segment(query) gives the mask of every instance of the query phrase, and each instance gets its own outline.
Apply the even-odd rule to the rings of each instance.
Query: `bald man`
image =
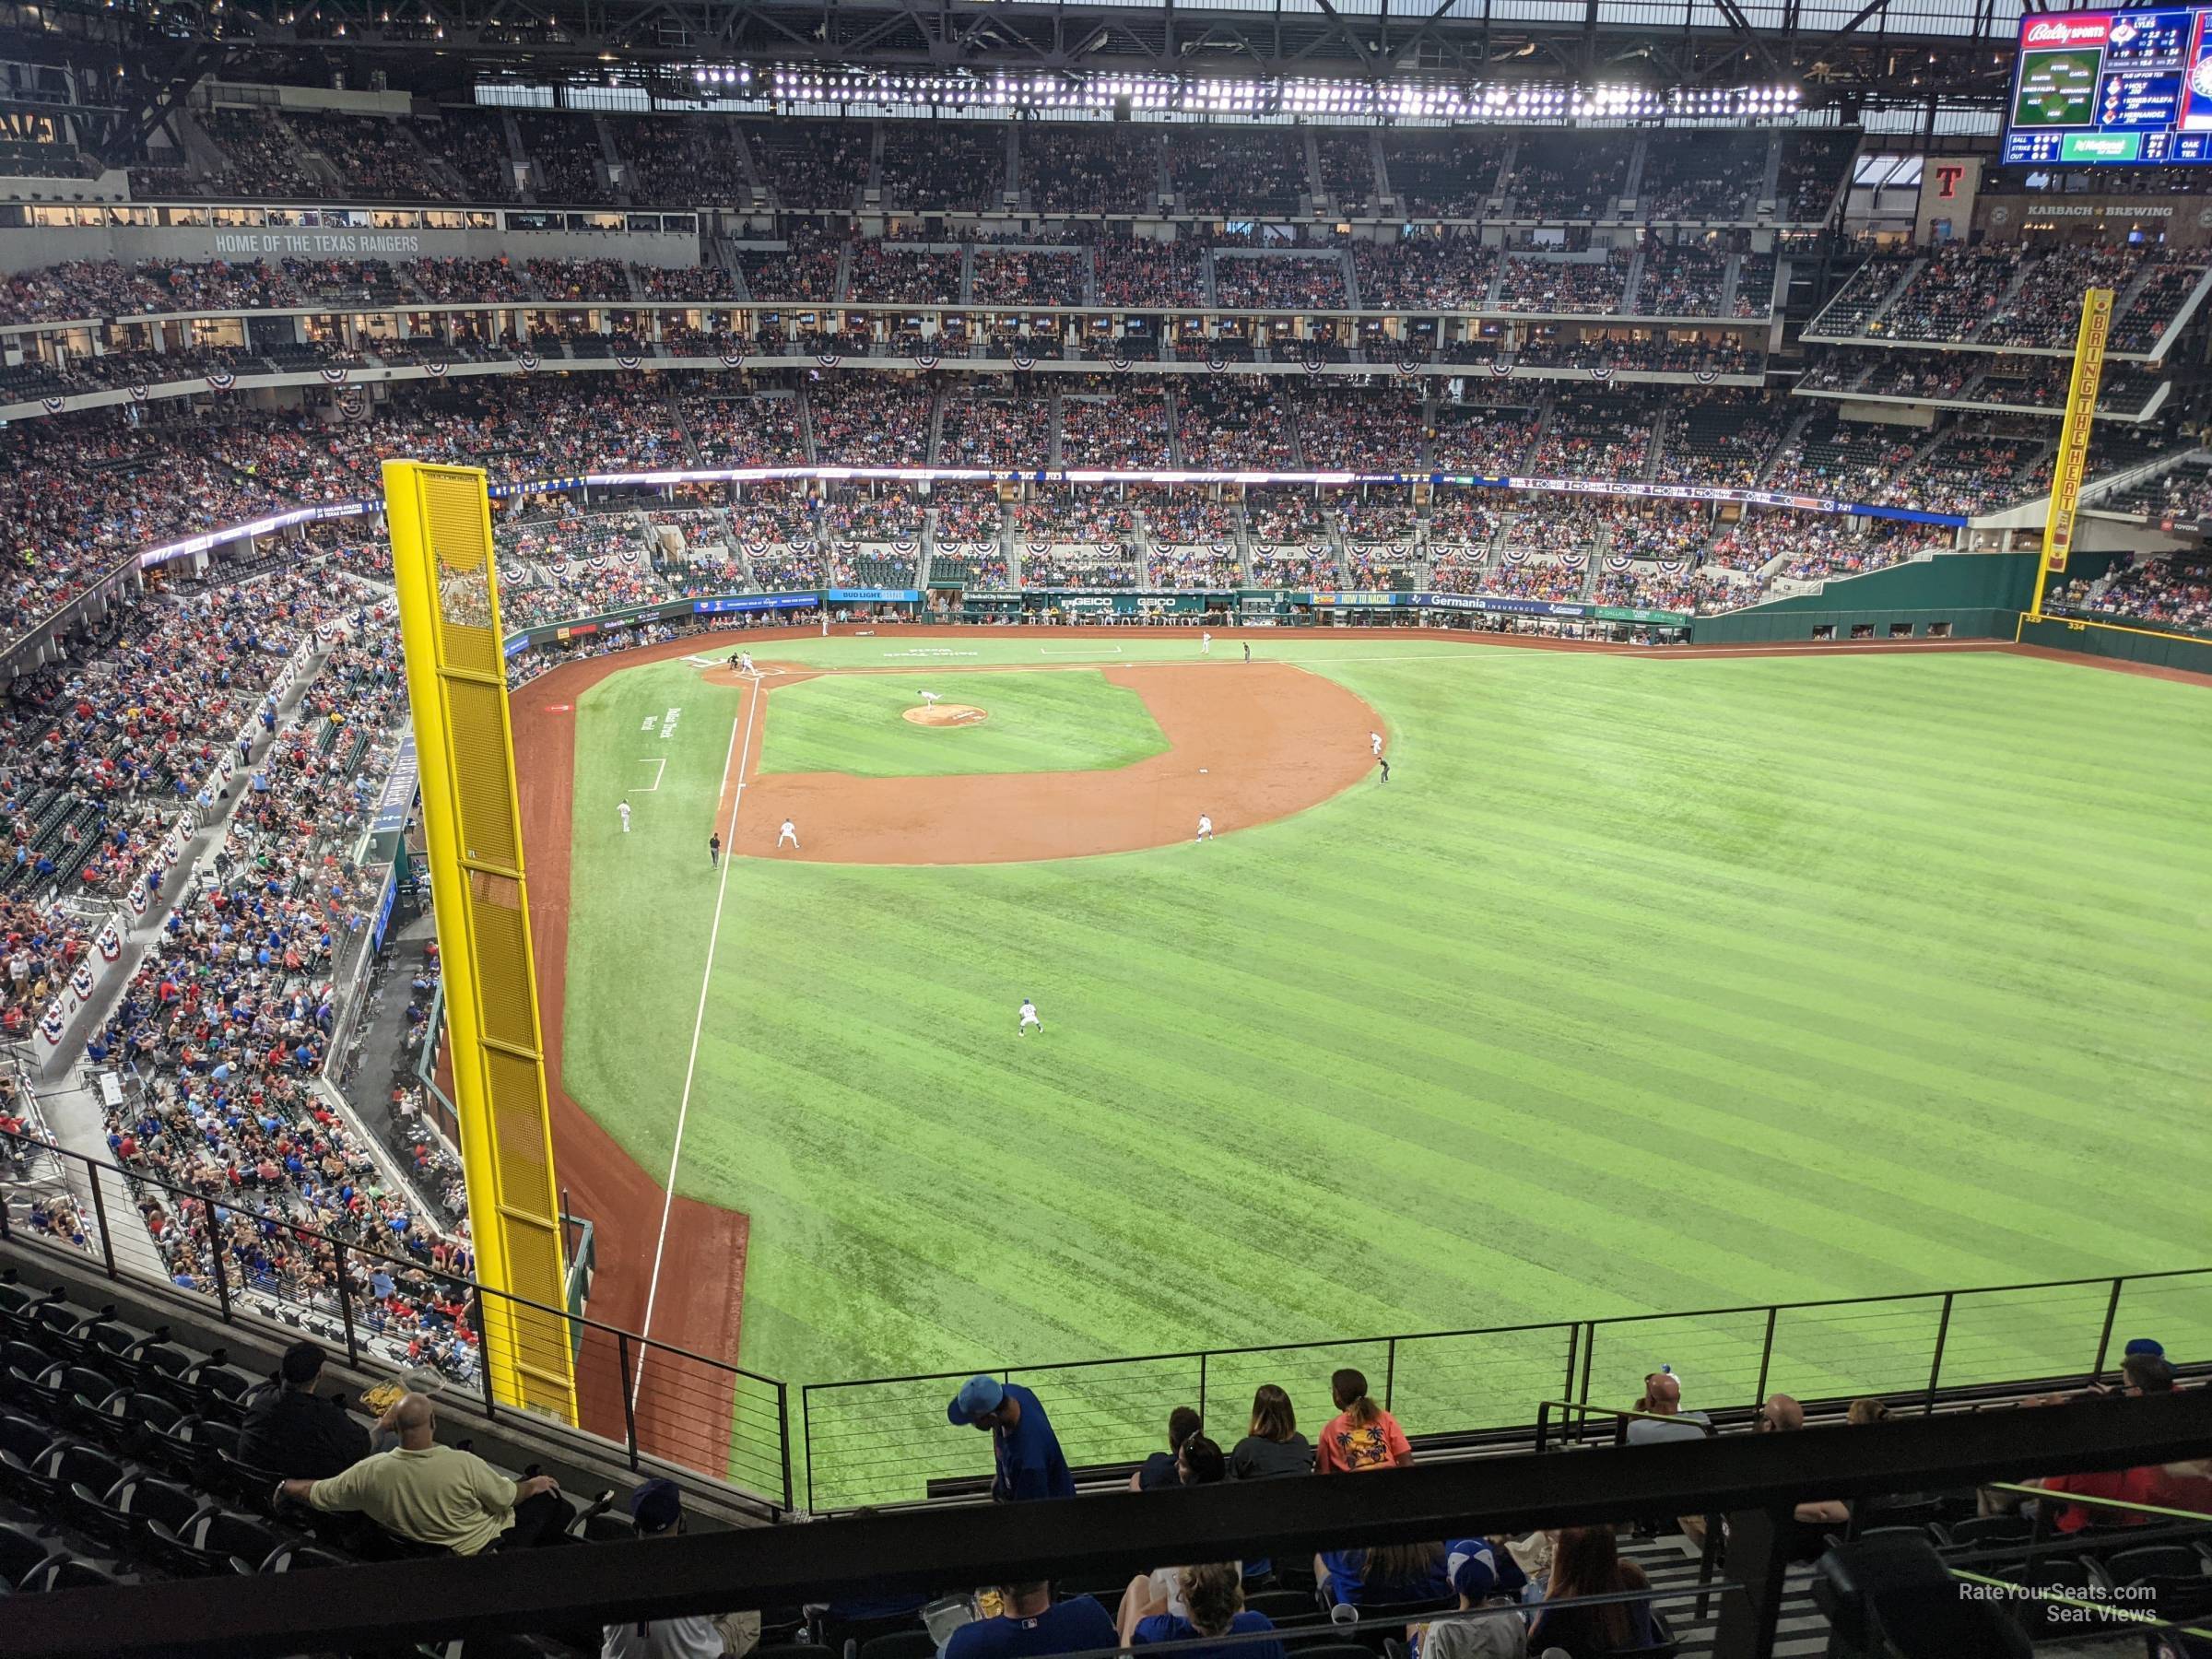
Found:
[[[1754,1429],[1758,1432],[1790,1432],[1804,1430],[1806,1423],[1803,1406],[1792,1396],[1776,1393],[1767,1397]],[[1806,1500],[1794,1505],[1794,1519],[1806,1527],[1824,1528],[1847,1524],[1852,1517],[1848,1505],[1840,1500]]]
[[[435,1411],[429,1396],[407,1393],[389,1408],[376,1427],[397,1436],[398,1445],[392,1451],[365,1457],[335,1477],[318,1480],[286,1479],[276,1488],[278,1498],[297,1500],[325,1512],[360,1512],[392,1534],[462,1556],[535,1544],[563,1528],[571,1512],[551,1476],[512,1481],[473,1453],[435,1444]]]
[[[1650,1373],[1644,1380],[1644,1394],[1636,1404],[1637,1410],[1677,1421],[1653,1421],[1649,1416],[1630,1420],[1625,1438],[1630,1445],[1643,1445],[1676,1440],[1703,1439],[1711,1423],[1705,1412],[1682,1412],[1680,1382],[1670,1371]]]

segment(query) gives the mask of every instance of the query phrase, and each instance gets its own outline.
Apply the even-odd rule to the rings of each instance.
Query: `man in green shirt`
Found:
[[[377,1426],[399,1436],[396,1449],[363,1458],[335,1477],[318,1480],[288,1479],[278,1484],[277,1497],[300,1500],[326,1512],[360,1512],[389,1532],[429,1547],[469,1557],[489,1548],[524,1547],[562,1530],[571,1512],[552,1477],[542,1476],[513,1482],[473,1453],[434,1443],[435,1413],[429,1397],[408,1393],[392,1406]]]

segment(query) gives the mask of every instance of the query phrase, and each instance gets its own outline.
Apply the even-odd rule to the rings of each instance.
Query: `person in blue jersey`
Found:
[[[1134,1646],[1265,1633],[1276,1629],[1266,1616],[1244,1607],[1241,1565],[1232,1561],[1187,1566],[1178,1570],[1180,1611],[1163,1611],[1135,1618],[1122,1633],[1125,1643]],[[1279,1640],[1179,1649],[1175,1659],[1286,1659],[1286,1650]]]
[[[1444,1547],[1440,1543],[1414,1544],[1322,1552],[1315,1559],[1315,1575],[1329,1603],[1359,1606],[1443,1600],[1452,1594]]]
[[[1041,1581],[1001,1586],[1004,1613],[996,1617],[976,1620],[957,1629],[945,1643],[941,1659],[1038,1659],[1041,1656],[1110,1648],[1116,1644],[1114,1624],[1101,1605],[1089,1595],[1080,1595],[1065,1602],[1054,1602],[1050,1583]]]
[[[1075,1496],[1075,1482],[1044,1408],[1031,1390],[979,1374],[968,1380],[947,1408],[949,1423],[968,1425],[992,1433],[995,1466],[992,1495],[994,1501],[1015,1501]]]

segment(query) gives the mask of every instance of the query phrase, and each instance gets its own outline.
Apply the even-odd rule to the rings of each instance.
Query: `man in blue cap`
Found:
[[[1512,1606],[1528,1583],[1519,1565],[1502,1546],[1478,1538],[1447,1541],[1445,1565],[1462,1612],[1497,1606]],[[1458,1620],[1422,1626],[1415,1646],[1419,1659],[1524,1659],[1527,1652],[1526,1628],[1517,1614],[1503,1613],[1481,1619]]]
[[[989,1430],[993,1435],[995,1469],[992,1496],[995,1502],[1075,1496],[1073,1477],[1049,1420],[1036,1395],[1026,1388],[979,1374],[966,1382],[947,1407],[948,1422]]]

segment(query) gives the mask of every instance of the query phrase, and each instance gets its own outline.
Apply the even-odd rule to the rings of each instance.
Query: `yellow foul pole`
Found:
[[[484,1362],[497,1401],[577,1421],[573,1357],[565,1309],[563,1243],[553,1159],[485,472],[399,460],[383,464],[386,505],[422,791],[422,822],[436,907],[454,1087],[484,1329]]]
[[[2066,569],[2114,301],[2112,288],[2091,288],[2085,291],[2041,556],[2029,614],[2030,620],[2041,620],[2044,592],[2050,575]]]

